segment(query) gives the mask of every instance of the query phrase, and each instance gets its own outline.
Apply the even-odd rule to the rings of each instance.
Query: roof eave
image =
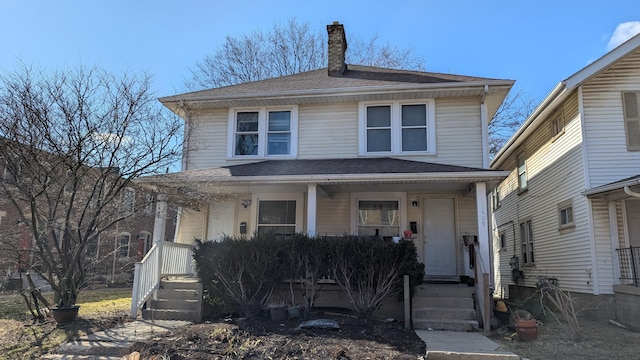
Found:
[[[193,95],[187,94],[164,97],[158,99],[162,104],[172,109],[174,104],[179,104],[185,102],[204,102],[213,104],[217,102],[224,102],[232,100],[254,100],[261,101],[273,99],[290,98],[337,96],[350,95],[364,95],[378,93],[384,93],[423,90],[431,90],[444,89],[448,90],[459,89],[484,88],[486,84],[491,87],[497,86],[511,88],[516,81],[510,80],[489,80],[466,82],[434,83],[427,84],[422,83],[361,87],[353,88],[353,87],[318,89],[311,89],[275,92],[270,92],[266,95],[262,92],[256,93],[236,94],[221,96]]]
[[[179,178],[179,176],[171,178],[166,175],[143,178],[137,181],[144,182],[167,183],[194,183],[203,182],[233,184],[262,184],[266,183],[289,184],[318,183],[339,183],[360,182],[364,181],[373,182],[387,182],[420,181],[430,182],[437,181],[449,181],[462,182],[474,180],[483,181],[502,180],[509,175],[510,171],[501,171],[490,170],[486,171],[421,173],[397,173],[338,174],[292,175],[246,176],[230,176],[190,175],[187,181]]]

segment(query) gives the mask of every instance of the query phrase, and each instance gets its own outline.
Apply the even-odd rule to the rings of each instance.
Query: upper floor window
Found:
[[[493,210],[495,210],[499,208],[501,204],[501,196],[500,191],[500,187],[498,184],[492,191],[492,206]]]
[[[123,210],[127,212],[132,212],[134,211],[135,201],[135,190],[131,188],[126,188],[124,189],[123,202]]]
[[[562,111],[558,111],[552,116],[551,120],[551,124],[552,138],[554,139],[558,137],[564,133],[564,127],[565,127],[563,114]]]
[[[520,192],[524,191],[526,190],[528,186],[527,182],[527,178],[526,159],[524,153],[518,154],[517,161],[518,186]]]
[[[289,107],[287,108],[235,109],[230,109],[229,120],[229,132],[228,157],[294,157],[297,153],[297,107]]]
[[[152,215],[153,213],[153,206],[154,198],[152,194],[146,194],[146,197],[144,209],[144,214],[148,215]]]
[[[640,92],[623,92],[623,101],[624,115],[627,145],[627,150],[640,150],[640,111],[639,107],[640,103]]]
[[[422,100],[409,103],[400,102],[376,103],[368,102],[360,103],[359,113],[360,121],[360,154],[382,154],[435,153],[435,108],[433,100]]]

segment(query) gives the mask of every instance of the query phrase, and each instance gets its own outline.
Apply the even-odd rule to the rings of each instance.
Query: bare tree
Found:
[[[307,22],[300,23],[293,17],[284,25],[275,24],[271,31],[266,33],[259,30],[237,37],[227,36],[223,45],[212,54],[207,56],[190,69],[191,77],[186,80],[185,85],[192,91],[272,78],[318,69],[327,66],[327,34],[321,30],[313,31]],[[349,37],[346,59],[348,63],[393,68],[423,70],[424,60],[410,48],[402,49],[389,44],[379,45],[379,36],[376,35],[369,40],[362,40],[355,37]]]
[[[489,124],[488,130],[489,140],[489,154],[492,159],[518,129],[532,112],[537,104],[536,100],[526,94],[521,90],[515,93],[511,93],[503,102]]]
[[[18,215],[19,221],[27,225],[29,235],[34,241],[29,257],[21,257],[21,265],[38,274],[53,287],[55,306],[69,306],[75,304],[79,290],[85,285],[85,277],[90,261],[85,255],[86,249],[104,233],[145,205],[142,201],[137,201],[134,208],[127,197],[126,190],[133,179],[144,175],[161,173],[181,156],[182,122],[176,117],[164,112],[153,95],[149,76],[128,74],[115,75],[97,68],[78,67],[62,71],[47,72],[24,65],[19,69],[0,77],[0,163],[7,167],[0,183],[3,197],[11,204]]]

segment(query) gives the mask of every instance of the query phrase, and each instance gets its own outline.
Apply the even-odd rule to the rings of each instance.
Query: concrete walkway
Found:
[[[136,320],[115,328],[109,329],[84,336],[74,341],[63,344],[57,349],[55,354],[46,354],[41,359],[90,360],[118,360],[132,351],[131,349],[135,342],[148,340],[154,336],[167,332],[181,326],[191,323],[187,321],[159,320]]]
[[[500,349],[500,345],[478,332],[431,331],[425,330],[415,330],[416,334],[425,342],[427,350],[426,360],[452,359],[469,360],[493,359],[494,360],[515,360],[520,359],[518,355]]]

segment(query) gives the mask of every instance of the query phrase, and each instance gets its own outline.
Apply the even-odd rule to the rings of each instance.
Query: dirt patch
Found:
[[[334,320],[339,324],[340,329],[299,329],[300,321],[275,322],[265,316],[249,320],[241,321],[226,319],[209,320],[204,323],[184,327],[136,346],[145,359],[160,355],[172,360],[191,359],[221,359],[225,358],[242,359],[416,359],[425,354],[426,350],[424,344],[413,331],[405,330],[400,322],[373,321],[366,323],[352,317],[341,314],[323,313],[313,317]]]
[[[556,320],[549,320],[538,326],[538,337],[535,341],[526,342],[518,341],[513,331],[509,331],[506,327],[502,327],[492,332],[489,337],[502,345],[503,349],[513,352],[523,358],[532,360],[545,359],[571,360],[594,359],[636,359],[640,356],[638,352],[640,341],[640,333],[620,328],[603,321],[594,321],[586,319],[579,319],[582,339],[576,341]]]

